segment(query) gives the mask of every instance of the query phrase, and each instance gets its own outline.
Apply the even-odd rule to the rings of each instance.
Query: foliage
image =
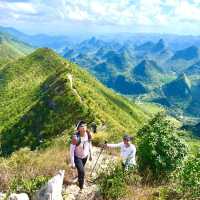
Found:
[[[118,199],[126,194],[127,188],[125,181],[123,170],[121,165],[119,164],[115,165],[111,164],[113,165],[108,165],[107,168],[101,171],[98,176],[99,178],[97,179],[99,188],[101,193],[105,199]]]
[[[118,199],[122,197],[126,197],[128,189],[128,186],[132,185],[133,186],[139,185],[141,181],[141,177],[137,174],[137,170],[135,168],[127,170],[124,171],[123,167],[122,167],[121,163],[111,163],[104,169],[102,169],[98,175],[98,177],[97,182],[100,189],[101,194],[103,195],[104,199]]]
[[[149,171],[152,175],[149,177],[156,180],[160,179],[165,180],[170,173],[175,170],[177,166],[179,166],[187,153],[187,149],[186,145],[177,134],[177,132],[173,125],[166,119],[164,114],[159,113],[151,120],[143,128],[139,130],[137,135],[139,139],[138,144],[138,163],[140,172],[143,174],[147,173]]]
[[[176,186],[178,190],[179,191],[180,191],[185,198],[195,199],[200,198],[200,154],[196,154],[198,155],[194,156],[187,161],[182,168],[178,170],[176,177],[177,179]]]
[[[109,134],[108,136],[107,132],[106,132],[100,131],[102,132],[99,132],[93,135],[93,137],[92,141],[93,145],[98,145],[104,143],[105,140],[106,142],[109,138],[108,139]]]
[[[165,185],[167,186],[162,186],[157,189],[159,189],[158,192],[159,193],[158,198],[155,198],[155,200],[173,200],[171,199],[176,200],[181,200],[181,195],[177,192],[175,188],[171,188],[171,186]]]
[[[35,177],[31,179],[24,179],[14,178],[11,183],[10,186],[10,192],[17,192],[21,193],[24,192],[29,194],[29,196],[32,196],[37,190],[41,188],[41,186],[45,184],[48,181],[49,177],[42,176],[38,176],[36,177]]]

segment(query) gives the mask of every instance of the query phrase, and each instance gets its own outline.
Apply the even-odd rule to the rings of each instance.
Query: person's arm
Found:
[[[119,143],[115,144],[106,144],[107,147],[114,148],[121,147],[122,143]]]
[[[74,154],[76,145],[70,144],[70,154],[71,166],[74,167],[75,167],[74,158]]]
[[[70,145],[70,158],[72,167],[75,167],[74,158],[74,154],[77,142],[77,138],[74,136],[72,139],[72,143]]]

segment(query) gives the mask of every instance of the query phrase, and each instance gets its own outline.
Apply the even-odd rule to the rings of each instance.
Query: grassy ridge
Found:
[[[77,120],[84,118],[89,122],[95,121],[99,124],[104,125],[107,129],[109,133],[108,138],[117,139],[125,132],[131,132],[133,135],[148,117],[147,112],[142,110],[139,106],[107,89],[87,72],[76,65],[71,63],[60,57],[50,49],[38,49],[33,53],[26,57],[10,63],[0,70],[0,111],[1,149],[4,154],[8,154],[22,147],[28,146],[33,149],[49,140],[59,135],[65,130],[71,128]],[[72,90],[68,76],[70,73],[73,78],[73,88]],[[80,96],[82,101],[74,91],[74,88]]]

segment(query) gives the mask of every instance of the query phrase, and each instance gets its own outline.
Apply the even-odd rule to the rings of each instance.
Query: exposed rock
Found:
[[[15,194],[17,193],[12,193],[8,198],[8,200],[29,200],[29,198],[27,194],[25,193]]]
[[[67,187],[64,194],[63,195],[64,200],[81,200],[85,199],[89,200],[93,200],[95,196],[97,190],[97,186],[95,184],[91,185],[87,185],[87,183],[85,187],[81,192],[79,188],[79,187],[75,185],[71,185]]]
[[[6,196],[6,194],[1,192],[0,193],[0,200],[4,200],[4,199]]]
[[[44,186],[37,192],[35,197],[32,198],[35,200],[63,200],[62,195],[62,187],[64,176],[65,171],[64,170],[60,170],[58,174],[48,181],[48,183]]]

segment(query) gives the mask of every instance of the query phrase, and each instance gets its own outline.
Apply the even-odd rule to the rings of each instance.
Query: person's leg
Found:
[[[75,160],[75,165],[77,169],[78,173],[78,180],[80,189],[83,189],[84,179],[85,174],[84,169],[83,160],[79,158],[75,157],[75,158],[74,162]]]
[[[126,165],[122,162],[121,165],[124,172]]]

